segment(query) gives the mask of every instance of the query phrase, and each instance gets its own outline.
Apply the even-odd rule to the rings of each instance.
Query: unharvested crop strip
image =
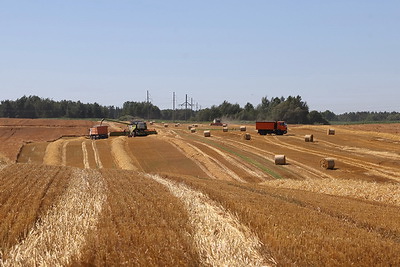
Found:
[[[80,170],[75,169],[67,190],[58,203],[44,216],[40,219],[22,242],[14,246],[4,260],[0,262],[0,266],[64,266],[70,264],[75,260],[79,260],[81,254],[81,250],[85,243],[85,239],[89,231],[95,229],[104,203],[106,199],[105,188],[101,175],[97,172]]]
[[[198,249],[201,259],[205,265],[216,266],[259,266],[274,263],[274,259],[264,259],[259,252],[261,248],[261,243],[257,237],[245,226],[240,223],[237,218],[230,213],[203,193],[191,189],[183,184],[178,184],[157,175],[145,174],[148,177],[166,186],[170,191],[174,195],[183,201],[189,213],[190,220],[195,232],[194,237],[194,241]]]

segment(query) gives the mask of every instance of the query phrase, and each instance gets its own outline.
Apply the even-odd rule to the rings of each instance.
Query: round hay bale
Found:
[[[285,155],[275,155],[275,165],[285,165],[286,163],[286,159]]]
[[[327,131],[327,135],[335,135],[335,129],[328,129]]]
[[[180,125],[180,123],[176,123],[175,126],[175,127],[179,127]]]
[[[164,127],[168,127],[168,124],[164,124]]]
[[[198,127],[198,124],[193,124],[193,127]]]
[[[211,134],[209,130],[205,130],[207,131],[204,131],[204,137],[211,137]]]
[[[305,135],[305,142],[313,142],[313,135],[312,134],[310,135]]]
[[[188,130],[192,130],[190,129],[194,126],[190,125],[188,126]]]
[[[195,133],[196,132],[196,128],[192,128],[190,129],[191,133]]]
[[[227,127],[227,124],[225,123],[222,124],[223,127]]]
[[[240,131],[246,131],[246,126],[240,126]]]
[[[228,132],[228,128],[227,127],[223,127],[223,132]]]
[[[335,162],[333,158],[322,158],[320,162],[320,166],[325,169],[333,169],[335,165]]]
[[[244,137],[245,140],[251,140],[251,136],[250,133],[245,133],[243,137]]]

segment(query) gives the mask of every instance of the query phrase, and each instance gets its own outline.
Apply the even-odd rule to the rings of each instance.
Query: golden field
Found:
[[[187,124],[166,127],[162,124],[155,124],[158,135],[130,138],[123,136],[99,140],[87,139],[88,128],[99,122],[64,120],[0,119],[0,230],[0,266],[70,265],[121,266],[378,266],[400,266],[400,124],[332,126],[289,125],[288,135],[257,135],[254,125],[246,125],[251,140],[245,139],[239,125],[228,125],[228,133],[220,127],[199,124],[195,132],[189,131]],[[334,158],[335,169],[322,169],[319,161],[324,158]],[[286,155],[286,165],[274,165],[274,155]],[[314,135],[314,142],[305,142],[304,135]],[[335,135],[326,135],[329,128],[335,128]],[[203,130],[210,130],[211,137],[204,137]]]

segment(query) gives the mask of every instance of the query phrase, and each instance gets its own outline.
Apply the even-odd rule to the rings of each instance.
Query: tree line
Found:
[[[311,112],[306,102],[302,100],[301,96],[275,97],[270,98],[262,97],[261,103],[255,106],[251,103],[247,103],[242,107],[238,104],[233,104],[225,101],[219,105],[214,105],[210,107],[196,111],[189,109],[180,109],[176,110],[168,109],[161,110],[156,106],[149,102],[143,102],[127,101],[123,103],[122,107],[108,106],[103,106],[97,103],[83,103],[79,101],[73,101],[67,100],[57,101],[47,98],[41,98],[37,96],[24,96],[16,100],[4,100],[0,102],[0,117],[17,118],[98,118],[131,119],[136,118],[156,120],[156,119],[165,120],[211,121],[216,118],[220,118],[223,120],[249,121],[262,120],[282,120],[292,124],[328,124],[335,121],[340,122],[351,122],[374,121],[378,122],[387,121],[400,121],[400,113],[396,112],[352,112],[340,114],[336,114],[328,110],[321,112],[313,110]]]

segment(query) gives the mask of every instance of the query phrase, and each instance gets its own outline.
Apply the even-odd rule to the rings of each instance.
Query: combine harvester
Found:
[[[100,124],[90,128],[90,133],[89,135],[91,139],[99,139],[108,138],[108,136],[126,136],[131,137],[142,136],[146,136],[152,134],[157,134],[157,131],[154,129],[148,129],[146,122],[139,120],[134,121],[130,122],[126,122],[118,120],[110,119],[103,118]],[[108,133],[108,126],[102,125],[103,121],[108,121],[123,124],[127,126],[127,129],[123,131],[115,131]]]

